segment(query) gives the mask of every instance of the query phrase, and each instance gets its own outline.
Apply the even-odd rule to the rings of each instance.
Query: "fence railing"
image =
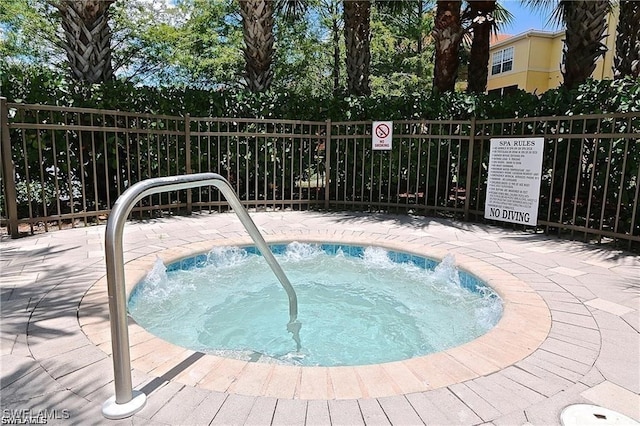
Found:
[[[394,121],[393,146],[389,152],[372,150],[370,121],[350,122],[275,120],[150,115],[115,111],[6,103],[2,100],[2,185],[1,222],[16,236],[20,225],[35,233],[35,226],[75,226],[105,219],[117,197],[132,184],[147,178],[213,171],[229,179],[245,207],[283,209],[331,208],[424,213],[454,216],[467,220],[483,220],[490,137],[542,136],[545,141],[538,223],[546,232],[567,232],[577,238],[607,237],[632,243],[640,242],[639,184],[640,180],[640,113],[527,118],[500,120],[436,121]],[[216,191],[192,189],[151,196],[141,201],[134,210],[138,215],[201,211],[222,211],[229,207]]]

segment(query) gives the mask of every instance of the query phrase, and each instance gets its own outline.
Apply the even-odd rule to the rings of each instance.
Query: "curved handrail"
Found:
[[[297,297],[295,291],[256,226],[226,179],[217,173],[201,173],[197,174],[152,178],[136,183],[126,190],[115,202],[107,224],[105,236],[105,249],[109,306],[114,370],[115,398],[110,398],[103,406],[103,416],[112,419],[128,417],[144,407],[146,397],[139,391],[134,404],[134,392],[132,387],[126,303],[123,250],[123,232],[126,221],[134,205],[144,197],[163,192],[211,185],[219,189],[240,220],[287,293],[289,301],[289,311],[290,319],[287,330],[293,333],[299,350],[300,343],[299,336],[300,324],[297,320]]]

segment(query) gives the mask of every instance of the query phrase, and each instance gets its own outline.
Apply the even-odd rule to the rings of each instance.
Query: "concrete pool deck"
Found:
[[[431,218],[357,213],[263,212],[250,214],[268,242],[293,241],[349,242],[384,246],[439,258],[450,252],[460,267],[491,283],[505,300],[505,316],[498,327],[476,341],[441,353],[402,362],[352,368],[291,367],[224,359],[186,350],[161,341],[132,323],[130,329],[133,387],[148,395],[146,406],[131,418],[110,422],[101,416],[102,403],[114,394],[113,371],[105,287],[104,226],[77,228],[4,241],[0,244],[1,332],[1,403],[3,421],[27,417],[50,416],[48,424],[318,424],[497,424],[560,424],[560,412],[568,405],[580,403],[600,405],[640,421],[640,257],[622,251],[488,226]],[[139,281],[157,256],[170,260],[209,250],[213,245],[244,244],[251,242],[235,214],[208,214],[127,223],[124,242],[128,287]]]

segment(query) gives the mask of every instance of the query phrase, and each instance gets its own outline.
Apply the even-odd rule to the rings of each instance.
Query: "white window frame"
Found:
[[[491,75],[494,75],[510,71],[513,69],[514,55],[514,47],[512,46],[500,50],[493,53],[492,58],[492,62]]]

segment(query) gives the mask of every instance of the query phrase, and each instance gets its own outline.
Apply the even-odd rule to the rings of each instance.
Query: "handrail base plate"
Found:
[[[133,390],[133,397],[129,402],[122,404],[115,403],[116,397],[113,396],[103,403],[102,409],[102,413],[105,418],[112,420],[116,420],[129,417],[136,413],[144,407],[147,399],[145,394],[140,391]]]

